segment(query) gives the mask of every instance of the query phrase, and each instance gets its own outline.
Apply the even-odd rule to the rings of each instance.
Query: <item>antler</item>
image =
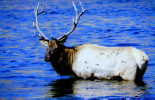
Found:
[[[37,7],[36,7],[34,12],[35,16],[35,22],[33,22],[34,26],[35,26],[37,31],[38,31],[38,35],[40,38],[40,40],[48,40],[48,39],[41,30],[39,25],[38,18],[39,15],[43,13],[41,12],[39,12],[39,3],[38,1]]]
[[[73,24],[71,29],[63,36],[58,39],[58,40],[63,41],[65,41],[70,34],[75,30],[79,22],[81,16],[85,13],[86,9],[84,9],[81,2],[79,1],[81,0],[78,0],[80,6],[82,10],[79,14],[76,6],[73,0],[72,1],[72,2],[76,15],[74,19],[73,17]]]

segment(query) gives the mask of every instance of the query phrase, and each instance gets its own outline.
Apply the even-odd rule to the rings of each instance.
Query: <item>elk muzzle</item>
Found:
[[[44,60],[47,62],[50,62],[50,56],[45,56]]]
[[[50,51],[48,47],[47,50],[45,54],[44,60],[47,62],[50,62],[51,58]]]

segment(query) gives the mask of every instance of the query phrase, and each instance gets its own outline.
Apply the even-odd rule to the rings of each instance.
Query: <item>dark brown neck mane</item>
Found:
[[[72,70],[72,66],[75,55],[75,54],[77,51],[76,47],[69,47],[61,46],[55,50],[55,52],[52,56],[51,61],[51,65],[52,63],[54,70],[55,68],[55,71],[61,75],[74,75],[74,74]]]

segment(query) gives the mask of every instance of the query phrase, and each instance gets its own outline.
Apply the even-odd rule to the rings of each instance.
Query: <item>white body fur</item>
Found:
[[[115,76],[119,76],[124,80],[135,80],[137,71],[137,67],[140,69],[146,69],[147,66],[143,66],[148,60],[148,56],[142,51],[132,47],[107,47],[89,44],[86,44],[79,47],[78,46],[78,51],[76,54],[73,64],[72,69],[75,74],[79,77],[84,78],[84,79],[92,77],[92,75],[100,79],[110,79]],[[143,68],[144,67],[146,68]]]

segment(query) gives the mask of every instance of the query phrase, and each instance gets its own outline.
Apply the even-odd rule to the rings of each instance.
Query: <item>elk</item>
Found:
[[[71,29],[62,36],[58,38],[51,37],[53,38],[49,39],[48,39],[41,30],[39,25],[38,18],[38,16],[42,13],[40,12],[39,11],[39,1],[34,13],[35,11],[35,20],[34,24],[37,31],[40,42],[44,44],[47,48],[45,56],[45,61],[50,62],[55,70],[55,71],[61,75],[73,75],[73,76],[85,79],[93,78],[102,79],[117,79],[133,81],[142,81],[143,79],[144,74],[147,68],[147,64],[149,59],[147,55],[142,51],[134,47],[110,47],[102,46],[95,44],[85,44],[73,47],[68,47],[64,45],[65,42],[70,34],[73,33],[77,26],[81,17],[86,11],[83,7],[81,2],[79,0],[78,3],[82,10],[79,12],[76,5],[74,1],[72,0],[72,4],[76,14],[74,19],[73,20],[73,24]]]

